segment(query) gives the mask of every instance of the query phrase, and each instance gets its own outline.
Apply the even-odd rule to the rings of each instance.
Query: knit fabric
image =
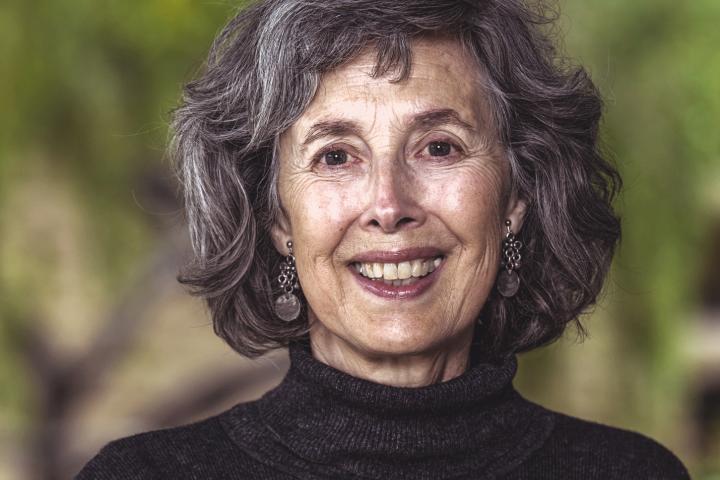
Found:
[[[668,449],[639,434],[577,419],[548,410],[523,398],[511,385],[518,365],[515,356],[500,360],[476,359],[465,373],[449,381],[420,388],[391,387],[356,378],[315,360],[306,341],[290,345],[291,368],[281,384],[257,401],[241,404],[219,415],[191,425],[140,434],[110,443],[80,471],[77,480],[99,479],[391,479],[508,479],[604,479],[690,479],[683,465]]]

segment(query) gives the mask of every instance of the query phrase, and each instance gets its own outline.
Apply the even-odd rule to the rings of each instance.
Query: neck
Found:
[[[512,382],[517,366],[515,357],[486,357],[474,350],[468,370],[449,381],[418,388],[397,388],[358,378],[319,361],[313,356],[309,342],[303,339],[289,343],[290,368],[283,382],[256,402],[237,406],[224,423],[227,432],[246,453],[286,472],[288,478],[350,478],[372,480],[404,480],[478,478],[507,478],[506,473],[536,451],[552,431],[552,416],[545,410],[525,400],[513,389]]]
[[[445,382],[462,374],[468,368],[472,331],[459,341],[449,342],[442,346],[428,351],[407,353],[387,353],[369,352],[357,347],[326,329],[320,322],[316,321],[310,331],[310,341],[313,357],[323,363],[352,376],[385,385],[400,387],[422,387],[437,383]]]

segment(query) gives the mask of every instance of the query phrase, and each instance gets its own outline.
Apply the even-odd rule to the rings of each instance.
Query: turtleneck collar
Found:
[[[274,467],[304,478],[430,479],[461,478],[490,478],[516,466],[545,441],[552,427],[552,417],[543,409],[523,399],[511,385],[518,365],[514,356],[499,360],[475,359],[467,371],[449,381],[418,388],[392,387],[353,377],[314,359],[308,342],[298,342],[290,345],[290,369],[281,384],[256,402],[239,405],[223,420],[228,433],[245,452]]]

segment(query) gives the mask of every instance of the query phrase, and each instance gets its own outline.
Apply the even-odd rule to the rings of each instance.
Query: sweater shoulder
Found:
[[[140,433],[109,442],[86,464],[76,477],[76,480],[84,480],[166,478],[216,478],[208,472],[228,468],[233,469],[233,465],[228,465],[228,458],[241,463],[241,457],[225,431],[220,420],[227,412],[191,424]]]
[[[674,453],[656,441],[640,433],[574,417],[556,412],[550,412],[555,416],[554,428],[545,445],[533,455],[533,463],[540,465],[542,470],[551,470],[558,476],[549,478],[591,478],[618,479],[633,478],[639,480],[648,479],[689,480],[689,475],[684,465]]]

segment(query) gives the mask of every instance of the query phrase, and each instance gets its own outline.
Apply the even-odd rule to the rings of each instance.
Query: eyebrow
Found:
[[[477,131],[472,125],[462,119],[456,110],[448,108],[442,108],[425,111],[413,116],[409,126],[409,130],[425,129],[426,130],[442,125],[452,125],[473,132]],[[306,149],[308,145],[320,138],[327,136],[361,136],[362,129],[356,122],[345,120],[327,120],[315,123],[309,128],[307,133],[300,146],[301,150]]]
[[[410,130],[423,129],[430,129],[442,125],[452,125],[472,132],[476,131],[475,127],[463,120],[455,110],[447,108],[448,109],[436,109],[423,112],[415,116],[412,120],[410,126]]]
[[[314,124],[310,127],[301,145],[301,149],[303,150],[311,143],[320,138],[327,136],[336,136],[340,137],[345,136],[361,136],[361,128],[356,122],[343,120],[330,120],[328,121],[321,121]]]

